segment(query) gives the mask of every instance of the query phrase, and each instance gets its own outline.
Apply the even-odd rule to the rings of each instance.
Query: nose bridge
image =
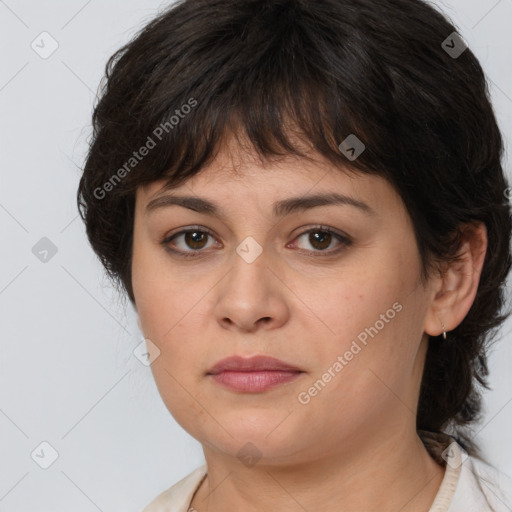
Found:
[[[232,266],[219,290],[219,295],[216,307],[216,314],[218,321],[224,322],[228,321],[248,330],[252,330],[257,322],[264,318],[267,323],[269,319],[277,319],[283,316],[286,309],[283,298],[276,287],[275,278],[268,267],[270,263],[268,252],[253,237],[249,236],[244,239],[235,248],[232,258]]]
[[[235,248],[234,254],[232,256],[232,269],[228,276],[230,288],[241,298],[246,297],[249,301],[251,295],[260,294],[260,301],[268,291],[267,287],[268,283],[268,278],[272,275],[267,267],[269,263],[268,253],[258,241],[253,236],[246,236]]]

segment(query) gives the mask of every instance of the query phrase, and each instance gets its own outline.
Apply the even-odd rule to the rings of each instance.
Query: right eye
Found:
[[[209,237],[213,237],[212,233],[204,228],[200,227],[195,227],[183,230],[165,238],[160,242],[166,250],[176,255],[186,257],[194,257],[198,256],[200,252],[204,252],[203,249],[208,248],[207,242]]]

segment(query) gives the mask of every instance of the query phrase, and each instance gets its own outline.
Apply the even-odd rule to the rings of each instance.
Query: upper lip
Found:
[[[245,358],[240,356],[230,356],[219,361],[206,373],[211,374],[217,374],[226,371],[243,371],[247,372],[254,371],[301,371],[298,367],[294,366],[272,357],[262,355],[258,355],[249,358]]]

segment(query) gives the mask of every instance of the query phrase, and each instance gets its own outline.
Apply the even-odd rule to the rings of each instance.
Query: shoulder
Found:
[[[478,459],[473,457],[468,457],[461,465],[461,469],[459,478],[452,501],[447,512],[510,512],[512,509],[512,479],[497,469]]]
[[[199,486],[207,472],[206,463],[202,466],[197,468],[182,479],[160,494],[150,503],[144,508],[142,512],[187,512],[191,500],[194,493]]]
[[[446,468],[444,477],[437,495],[429,512],[512,512],[512,478],[477,457],[469,456],[462,446],[452,437],[442,432],[419,431],[420,436],[431,456],[442,466]]]
[[[464,456],[465,452],[459,447],[463,457],[461,461],[460,472],[454,495],[447,512],[510,512],[512,508],[512,479],[498,469],[475,457]]]

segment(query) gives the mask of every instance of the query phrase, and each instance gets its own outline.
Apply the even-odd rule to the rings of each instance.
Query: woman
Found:
[[[508,190],[501,163],[503,141],[489,100],[482,68],[454,27],[433,7],[419,0],[184,0],[158,16],[109,60],[101,98],[93,114],[94,135],[77,195],[90,242],[113,280],[127,293],[136,310],[147,347],[147,357],[163,401],[177,422],[202,444],[206,464],[160,494],[144,511],[399,511],[510,511],[507,479],[483,461],[468,427],[479,418],[481,386],[487,383],[486,351],[494,332],[506,317],[504,285],[511,263]]]

